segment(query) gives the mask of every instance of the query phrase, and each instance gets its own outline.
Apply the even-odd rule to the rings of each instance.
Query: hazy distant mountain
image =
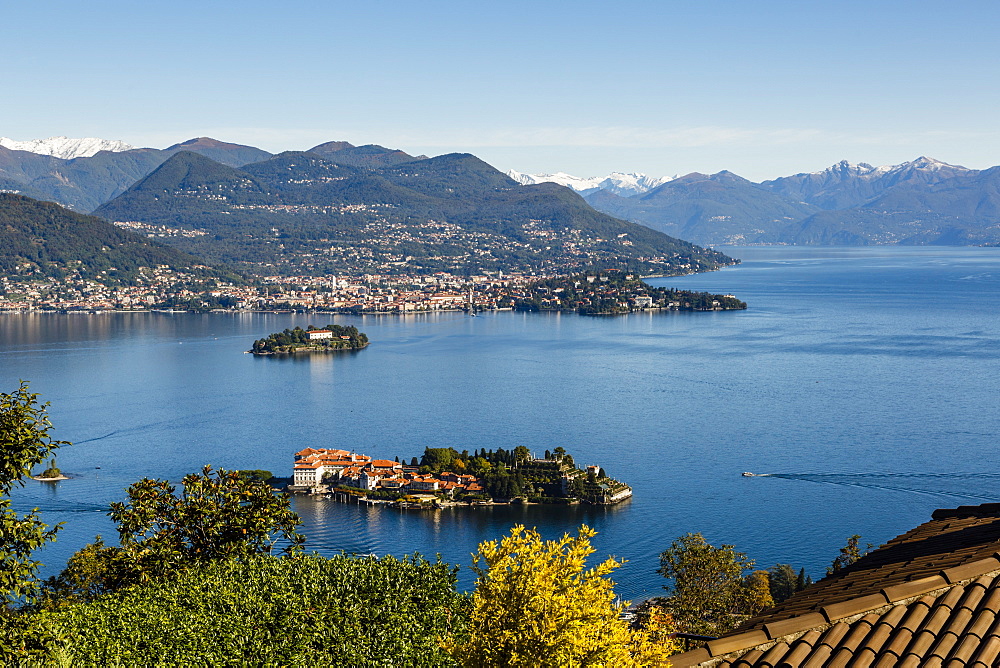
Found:
[[[179,151],[190,151],[198,153],[220,163],[236,167],[266,159],[273,154],[255,147],[224,142],[206,137],[200,137],[175,144],[164,150],[165,158]]]
[[[120,140],[110,140],[95,138],[70,138],[63,136],[58,136],[44,139],[21,141],[14,140],[6,137],[0,137],[0,147],[20,151],[25,151],[41,155],[51,156],[67,160],[80,157],[90,157],[101,151],[120,152],[136,148]]]
[[[596,209],[702,244],[781,243],[816,244],[1000,244],[995,169],[981,172],[923,157],[915,160],[897,165],[876,167],[844,161],[818,172],[800,174],[755,184],[725,171],[711,176],[695,174],[677,178],[648,192],[623,198],[606,191],[593,191],[586,198]]]
[[[316,154],[338,163],[353,166],[374,168],[394,165],[420,159],[426,159],[426,156],[412,156],[400,150],[387,148],[373,144],[360,146],[355,146],[345,141],[331,141],[311,148],[308,152]]]
[[[329,158],[310,152],[288,152],[236,169],[190,152],[179,153],[95,213],[108,218],[201,229],[208,234],[168,240],[181,248],[211,259],[234,263],[252,273],[430,272],[435,271],[565,271],[586,266],[616,266],[667,274],[714,268],[732,261],[725,256],[595,211],[571,190],[551,183],[524,187],[470,154],[451,154],[378,168],[349,165],[336,158],[343,150],[334,150]]]
[[[586,199],[594,207],[609,214],[644,224],[667,234],[702,244],[737,244],[774,242],[779,232],[793,222],[799,221],[817,211],[816,207],[787,199],[728,171],[710,175],[694,173],[673,179],[645,193],[631,197],[620,197],[603,190],[588,195]]]
[[[929,185],[972,171],[960,166],[956,166],[921,156],[916,160],[898,165],[874,167],[865,163],[855,165],[845,161],[819,172],[805,173],[763,182],[762,186],[791,199],[806,202],[827,210],[851,208],[867,202],[890,188],[903,183]]]
[[[527,174],[511,170],[505,174],[524,186],[547,182],[556,183],[570,188],[584,196],[588,195],[599,190],[603,190],[626,197],[644,193],[677,177],[653,177],[640,173],[629,173],[615,172],[603,177],[578,177],[561,172],[553,174]]]
[[[786,229],[778,238],[781,243],[868,245],[881,244],[932,245],[1000,245],[1000,166],[981,171],[961,169],[957,171],[941,169],[934,172],[919,168],[900,170],[896,184],[862,205],[841,210],[820,212]],[[954,174],[937,182],[929,182],[937,172]]]
[[[118,228],[102,219],[73,212],[51,202],[42,202],[19,195],[0,193],[0,275],[27,277],[38,276],[62,277],[72,273],[80,277],[108,284],[131,283],[139,267],[156,268],[159,264],[200,274],[233,277],[228,271],[221,272],[205,268],[203,260]]]

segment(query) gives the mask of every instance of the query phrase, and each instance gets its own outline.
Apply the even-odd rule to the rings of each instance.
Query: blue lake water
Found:
[[[11,392],[22,377],[49,402],[56,437],[76,443],[58,453],[59,466],[76,477],[57,484],[30,483],[13,494],[18,511],[40,507],[47,522],[66,522],[57,542],[38,553],[49,575],[99,532],[111,543],[118,537],[104,512],[128,484],[144,476],[176,480],[206,464],[228,468],[262,468],[288,475],[293,452],[307,446],[350,448],[380,458],[419,456],[425,446],[452,446],[459,450],[526,445],[537,453],[562,445],[582,464],[597,464],[634,487],[634,499],[614,508],[503,508],[410,514],[297,498],[309,547],[328,554],[341,550],[380,554],[420,552],[467,566],[478,541],[500,537],[515,522],[533,525],[552,537],[586,523],[597,529],[597,553],[629,560],[615,578],[624,598],[639,598],[660,592],[657,555],[682,533],[700,530],[712,543],[732,543],[764,567],[783,561],[819,577],[851,533],[877,545],[929,518],[933,509],[1000,499],[997,437],[1000,432],[1000,248],[897,248],[819,249],[778,247],[725,249],[744,264],[716,273],[650,281],[656,284],[734,294],[751,304],[746,312],[639,314],[613,318],[503,312],[472,318],[460,313],[399,317],[337,317],[278,314],[0,315],[0,390]],[[256,338],[293,325],[323,324],[356,324],[374,343],[358,354],[263,360],[242,354]],[[742,471],[772,474],[744,479]]]

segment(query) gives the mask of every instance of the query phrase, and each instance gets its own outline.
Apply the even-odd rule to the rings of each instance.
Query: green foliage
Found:
[[[840,554],[835,558],[826,572],[826,575],[831,575],[849,566],[866,554],[871,551],[874,545],[870,543],[867,544],[867,548],[862,553],[859,543],[861,539],[860,535],[856,534],[849,537],[845,546],[840,549]]]
[[[56,466],[56,461],[54,456],[50,462],[48,467],[41,473],[37,476],[44,479],[49,478],[59,478],[62,474],[61,470]]]
[[[720,636],[771,603],[766,580],[761,576],[747,577],[754,564],[744,553],[736,551],[732,545],[711,546],[700,533],[688,533],[674,541],[670,547],[660,555],[660,568],[656,571],[673,582],[664,588],[670,593],[661,602],[673,616],[679,630],[690,633]]]
[[[63,278],[74,272],[83,278],[109,285],[134,285],[139,268],[166,265],[183,269],[195,276],[216,276],[234,279],[236,275],[224,271],[203,269],[204,261],[172,248],[156,243],[129,231],[118,228],[102,219],[73,212],[50,202],[41,202],[18,195],[0,193],[0,275]]]
[[[427,467],[427,472],[434,473],[439,473],[448,470],[459,455],[459,453],[453,448],[434,448],[426,447],[420,461],[420,467]]]
[[[610,558],[588,570],[585,561],[595,550],[589,542],[596,532],[583,525],[576,537],[565,534],[560,540],[544,541],[537,531],[516,525],[502,541],[482,542],[474,558],[474,570],[478,577],[469,615],[467,637],[447,637],[443,646],[461,665],[471,668],[489,667],[638,666],[666,665],[666,658],[674,646],[651,630],[634,631],[618,617],[625,604],[615,602],[613,583],[606,577],[622,563]]]
[[[40,563],[29,558],[33,551],[54,539],[61,526],[50,527],[42,522],[36,510],[21,517],[10,508],[10,499],[4,498],[0,500],[0,605],[25,597],[30,598],[36,594],[38,587],[36,573]]]
[[[274,478],[272,471],[262,470],[236,470],[235,473],[246,480],[262,482],[267,482]]]
[[[71,556],[66,566],[58,576],[50,577],[46,582],[37,606],[44,609],[55,609],[81,601],[86,601],[119,588],[136,579],[134,566],[120,548],[106,546],[101,536],[97,536],[94,543],[86,545]]]
[[[796,591],[802,590],[813,583],[812,577],[807,575],[803,566],[799,572],[796,581]]]
[[[777,564],[769,569],[770,576],[769,581],[770,594],[775,602],[779,603],[790,597],[793,593],[799,589],[798,584],[798,580],[795,570],[789,564]]]
[[[23,486],[23,478],[30,475],[32,468],[46,459],[52,451],[70,442],[52,440],[49,433],[52,428],[47,412],[48,404],[38,404],[38,394],[29,393],[27,381],[21,381],[19,388],[10,394],[0,392],[0,493],[7,494],[15,484]]]
[[[243,558],[256,553],[271,553],[280,539],[286,545],[280,551],[289,555],[299,551],[305,539],[294,530],[302,522],[289,507],[287,494],[276,495],[266,483],[246,479],[236,472],[214,471],[207,465],[201,473],[188,475],[182,480],[183,492],[175,496],[175,487],[166,481],[143,479],[127,488],[128,503],[111,503],[110,517],[116,522],[121,541],[121,554],[132,570],[130,580],[147,581],[152,577],[170,573],[192,563],[224,558]]]
[[[514,309],[525,311],[574,311],[586,315],[610,315],[627,313],[636,310],[635,301],[637,297],[650,297],[654,306],[673,310],[690,311],[712,310],[717,308],[741,310],[748,308],[746,303],[732,296],[652,286],[622,270],[609,270],[600,272],[588,272],[540,280],[525,287],[514,299]]]
[[[0,559],[0,605],[19,598],[32,596],[37,590],[36,574],[39,563],[30,559],[31,552],[55,538],[59,526],[50,528],[40,520],[36,509],[22,517],[12,510],[10,499],[6,496],[14,485],[24,485],[23,478],[29,475],[33,467],[43,461],[53,450],[69,442],[53,440],[49,434],[52,427],[47,414],[47,404],[39,404],[38,395],[29,392],[27,382],[21,381],[19,388],[11,393],[0,393],[0,495]]]
[[[37,613],[36,617],[60,628],[77,665],[143,665],[422,666],[452,665],[437,645],[437,637],[462,631],[464,598],[455,592],[456,569],[442,562],[431,563],[417,556],[402,559],[302,556],[286,558],[258,555],[239,561],[225,560],[208,563],[165,578],[50,612]]]

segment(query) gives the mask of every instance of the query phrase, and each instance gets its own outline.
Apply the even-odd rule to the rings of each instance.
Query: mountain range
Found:
[[[570,272],[585,267],[626,267],[643,272],[669,275],[716,268],[732,263],[731,258],[594,210],[573,190],[551,183],[523,186],[471,154],[449,154],[426,159],[387,149],[329,143],[307,152],[286,152],[239,167],[224,164],[195,151],[179,151],[118,196],[97,208],[94,213],[110,220],[193,231],[163,239],[182,250],[256,274],[395,273],[514,271]]]
[[[755,183],[726,171],[710,175],[694,173],[661,181],[653,187],[622,190],[601,179],[580,179],[567,175],[519,175],[522,180],[558,180],[579,191],[597,209],[703,245],[747,244],[860,245],[887,244],[1000,245],[1000,196],[997,191],[998,168],[974,170],[924,157],[903,164],[877,167],[843,161],[824,170]]]
[[[191,139],[163,149],[137,148],[120,141],[91,138],[81,139],[56,137],[43,140],[17,141],[0,137],[0,190],[54,201],[79,212],[89,212],[117,196],[158,167],[171,156],[181,151],[189,151],[201,154],[223,164],[236,167],[266,159],[273,154],[255,147],[223,142],[205,137]],[[309,149],[326,157],[336,155],[339,163],[367,167],[379,167],[422,158],[374,145],[354,146],[346,142],[329,142]]]
[[[631,196],[641,194],[677,177],[653,177],[640,173],[629,173],[615,172],[603,177],[591,177],[581,178],[561,172],[553,174],[527,174],[509,170],[505,174],[523,185],[530,185],[549,182],[569,187],[584,196],[603,190],[622,196]]]
[[[638,173],[617,172],[601,177],[580,178],[565,173],[543,174],[506,173],[510,183],[535,186],[557,183],[578,192],[595,209],[703,245],[746,244],[1000,244],[1000,196],[997,191],[997,169],[973,170],[923,157],[897,165],[878,167],[844,161],[818,172],[803,173],[755,183],[726,171],[710,175],[694,173],[676,177],[653,177]],[[0,137],[0,190],[53,201],[85,213],[107,204],[183,150],[197,153],[223,165],[238,168],[268,160],[273,154],[258,148],[198,137],[163,149],[137,148],[116,140],[53,138],[20,142]],[[376,145],[356,146],[340,140],[314,146],[307,152],[338,165],[374,172],[429,159]]]

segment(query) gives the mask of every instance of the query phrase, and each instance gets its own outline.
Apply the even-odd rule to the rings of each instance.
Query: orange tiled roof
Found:
[[[997,664],[1000,649],[1000,503],[935,511],[930,521],[898,537],[848,567],[812,585],[705,647],[670,658],[675,668],[690,666],[868,666],[942,665],[952,667]]]

